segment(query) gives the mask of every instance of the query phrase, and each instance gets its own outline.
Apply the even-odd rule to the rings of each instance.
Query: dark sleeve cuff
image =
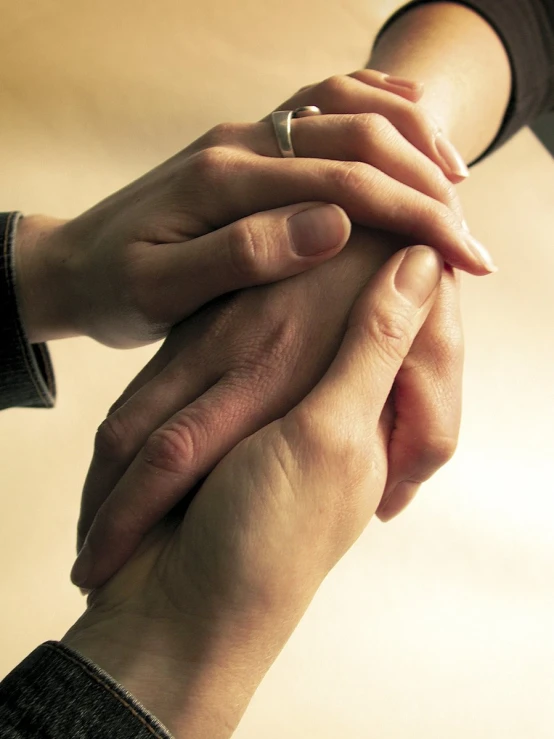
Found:
[[[458,0],[452,0],[461,5],[465,5],[481,15],[496,32],[506,48],[512,71],[512,93],[504,119],[495,139],[485,152],[473,164],[485,157],[501,146],[522,127],[532,122],[542,114],[554,109],[554,0]],[[410,9],[434,1],[430,0],[416,0],[400,8],[387,22],[378,35],[376,43],[387,28]]]
[[[13,406],[26,407],[53,407],[55,400],[55,381],[49,353],[45,344],[31,345],[26,337],[19,313],[15,288],[15,270],[13,246],[15,231],[20,213],[0,213],[0,235],[2,246],[0,253],[0,410]]]
[[[46,642],[34,651],[0,683],[0,734],[3,739],[35,739],[42,736],[54,739],[173,739],[167,729],[121,686],[95,664],[59,642]]]

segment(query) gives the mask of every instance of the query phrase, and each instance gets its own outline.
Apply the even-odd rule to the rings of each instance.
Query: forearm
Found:
[[[238,685],[232,681],[222,685],[222,672],[213,667],[206,655],[201,655],[197,645],[191,645],[187,651],[182,644],[182,632],[178,638],[173,638],[172,627],[137,617],[131,618],[123,615],[115,622],[95,622],[87,612],[62,640],[65,645],[77,651],[102,669],[134,696],[143,706],[167,727],[176,738],[185,737],[192,739],[208,736],[218,739],[226,739],[230,737],[248,702],[248,697],[244,700]],[[241,712],[236,716],[239,707]]]
[[[169,610],[155,617],[124,613],[98,617],[93,610],[87,611],[63,639],[62,643],[78,652],[97,665],[128,691],[178,739],[229,739],[237,727],[255,691],[283,646],[295,625],[279,624],[274,629],[252,629],[249,633],[226,628],[225,624],[206,623],[204,632],[196,623],[194,629],[189,629],[185,617],[173,622]]]
[[[15,234],[15,285],[22,322],[29,340],[32,344],[78,335],[79,331],[74,325],[75,318],[74,302],[71,298],[70,250],[62,237],[64,221],[46,216],[35,215],[20,218]]]
[[[420,105],[429,112],[469,163],[478,157],[493,140],[502,122],[509,100],[511,88],[511,73],[509,60],[503,45],[496,33],[480,15],[465,6],[449,2],[437,2],[414,7],[403,14],[386,29],[375,45],[367,67],[424,82],[425,90]]]

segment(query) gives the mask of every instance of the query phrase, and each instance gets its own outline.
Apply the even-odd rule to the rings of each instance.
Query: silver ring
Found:
[[[292,142],[291,133],[291,122],[293,118],[299,118],[317,115],[321,115],[321,110],[315,106],[303,106],[291,111],[275,111],[271,114],[271,118],[280,152],[283,158],[291,158],[296,156]]]
[[[271,114],[271,117],[278,145],[282,157],[287,158],[296,157],[293,146],[291,135],[291,122],[293,115],[293,111],[276,111]]]
[[[304,106],[297,108],[293,112],[293,118],[301,118],[321,115],[322,113],[320,109],[316,106],[310,106]]]

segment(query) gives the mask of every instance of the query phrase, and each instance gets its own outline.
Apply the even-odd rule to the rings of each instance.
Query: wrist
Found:
[[[468,162],[478,157],[490,144],[497,134],[505,114],[511,91],[511,67],[504,45],[493,28],[479,13],[457,2],[433,2],[409,8],[396,17],[379,38],[373,50],[368,66],[387,73],[413,79],[424,84],[424,93],[419,105],[429,113]]]
[[[94,662],[125,688],[150,712],[158,718],[177,738],[198,739],[208,736],[212,739],[226,739],[232,735],[261,679],[277,654],[252,656],[231,642],[223,644],[221,639],[206,638],[201,631],[190,628],[182,618],[178,622],[164,617],[156,618],[121,612],[110,615],[96,613],[94,607],[89,609],[64,637],[62,642]]]
[[[30,343],[36,343],[52,339],[78,335],[74,322],[75,313],[70,296],[69,251],[63,239],[63,226],[65,221],[39,215],[21,217],[17,226],[14,246],[16,291],[21,319]]]

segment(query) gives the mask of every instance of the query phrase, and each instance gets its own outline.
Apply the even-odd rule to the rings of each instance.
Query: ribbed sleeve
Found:
[[[0,410],[13,406],[34,407],[53,407],[55,397],[55,384],[52,366],[48,350],[45,344],[30,344],[28,340],[20,317],[15,286],[14,236],[20,214],[16,212],[0,214]]]
[[[36,649],[0,683],[0,738],[5,739],[172,739],[169,731],[120,685],[96,665],[75,651],[58,642],[47,642]]]

